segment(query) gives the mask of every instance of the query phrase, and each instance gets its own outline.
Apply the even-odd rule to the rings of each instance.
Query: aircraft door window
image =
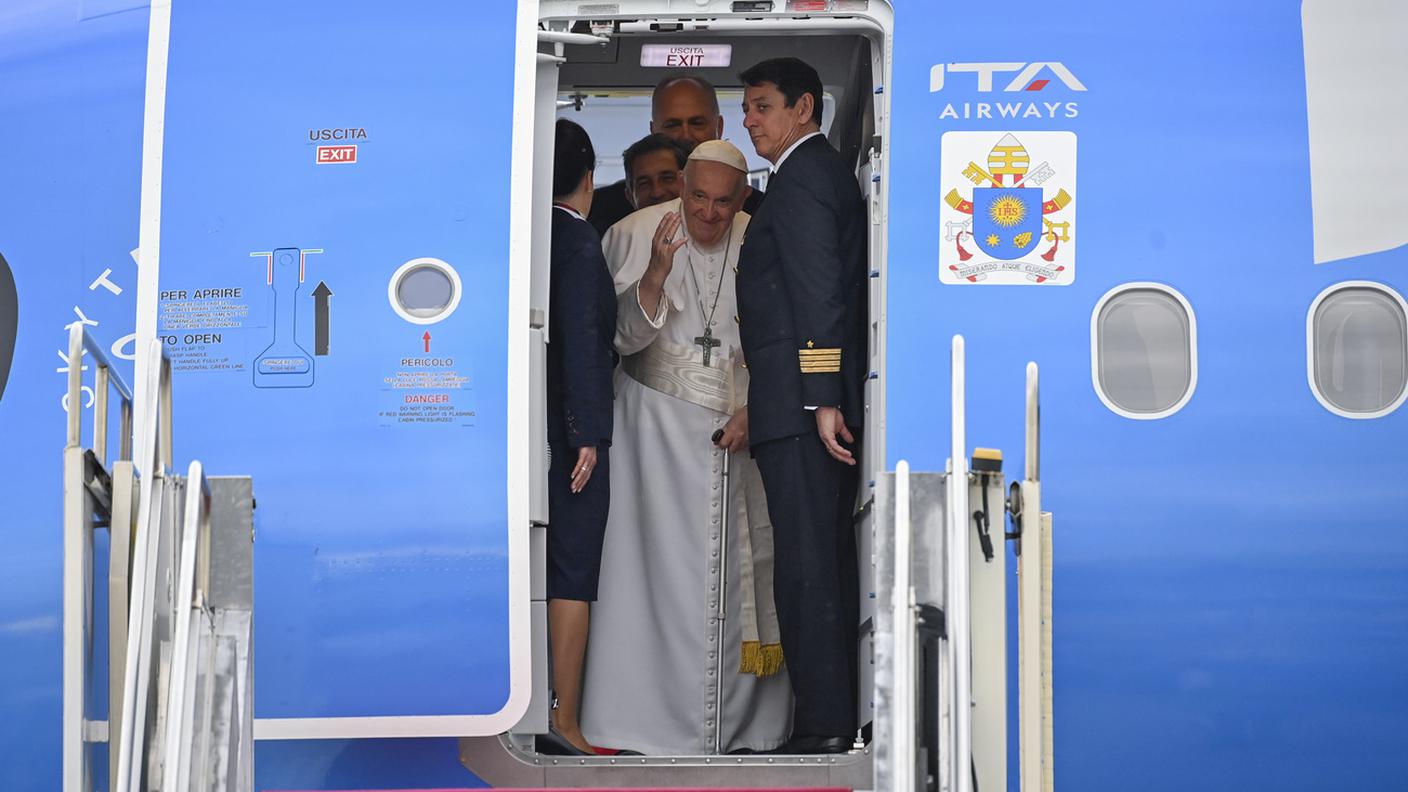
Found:
[[[1408,306],[1398,293],[1381,284],[1369,282],[1347,282],[1334,285],[1322,292],[1312,304],[1307,317],[1308,375],[1311,390],[1324,407],[1337,415],[1358,419],[1374,418],[1389,414],[1402,404],[1408,394]]]
[[[1176,413],[1190,400],[1196,385],[1196,324],[1191,306],[1182,295],[1170,287],[1153,283],[1132,283],[1117,287],[1104,295],[1093,311],[1091,329],[1093,385],[1102,402],[1115,413],[1127,418],[1143,420],[1163,418]]]
[[[461,296],[460,280],[456,271],[445,262],[435,258],[418,258],[404,264],[394,273],[389,286],[389,296],[392,307],[401,317],[415,324],[430,324],[440,321],[450,315],[456,308]]]

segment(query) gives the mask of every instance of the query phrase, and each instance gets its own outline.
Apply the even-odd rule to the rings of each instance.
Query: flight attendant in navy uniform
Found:
[[[745,125],[759,155],[773,163],[767,198],[751,222],[741,252],[736,284],[742,347],[750,372],[748,399],[750,444],[762,477],[775,535],[775,593],[783,650],[795,697],[792,736],[779,753],[841,753],[851,747],[857,728],[858,573],[853,518],[858,481],[855,453],[863,421],[866,303],[866,235],[864,203],[853,172],[820,132],[822,85],[815,69],[794,57],[764,61],[743,72]]]
[[[612,375],[616,360],[613,342],[617,317],[617,300],[598,234],[585,219],[592,202],[595,153],[586,131],[572,121],[556,121],[551,250],[550,325],[547,364],[547,416],[551,463],[548,474],[547,587],[549,632],[555,696],[551,732],[537,740],[540,752],[590,755],[591,747],[581,733],[578,717],[591,602],[596,601],[603,543],[609,504],[609,452],[613,428]]]

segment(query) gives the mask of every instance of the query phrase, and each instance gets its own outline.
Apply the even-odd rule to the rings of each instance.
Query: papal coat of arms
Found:
[[[941,282],[959,284],[1068,284],[1074,281],[1075,135],[1070,132],[946,132],[942,138],[941,174],[943,237],[940,258]]]

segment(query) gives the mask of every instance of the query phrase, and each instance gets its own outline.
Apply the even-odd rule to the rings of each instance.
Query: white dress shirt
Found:
[[[585,221],[585,217],[573,207],[563,203],[554,203],[552,208],[564,211],[577,219]]]
[[[794,150],[804,142],[811,138],[823,134],[819,131],[808,134],[800,138],[788,147],[777,160],[772,164],[770,169],[772,173],[776,173],[783,163]]]

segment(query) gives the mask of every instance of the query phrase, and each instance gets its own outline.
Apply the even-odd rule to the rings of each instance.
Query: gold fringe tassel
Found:
[[[762,644],[757,641],[745,641],[742,645],[739,673],[750,673],[760,677],[774,675],[780,670],[784,662],[783,649],[779,643]]]

